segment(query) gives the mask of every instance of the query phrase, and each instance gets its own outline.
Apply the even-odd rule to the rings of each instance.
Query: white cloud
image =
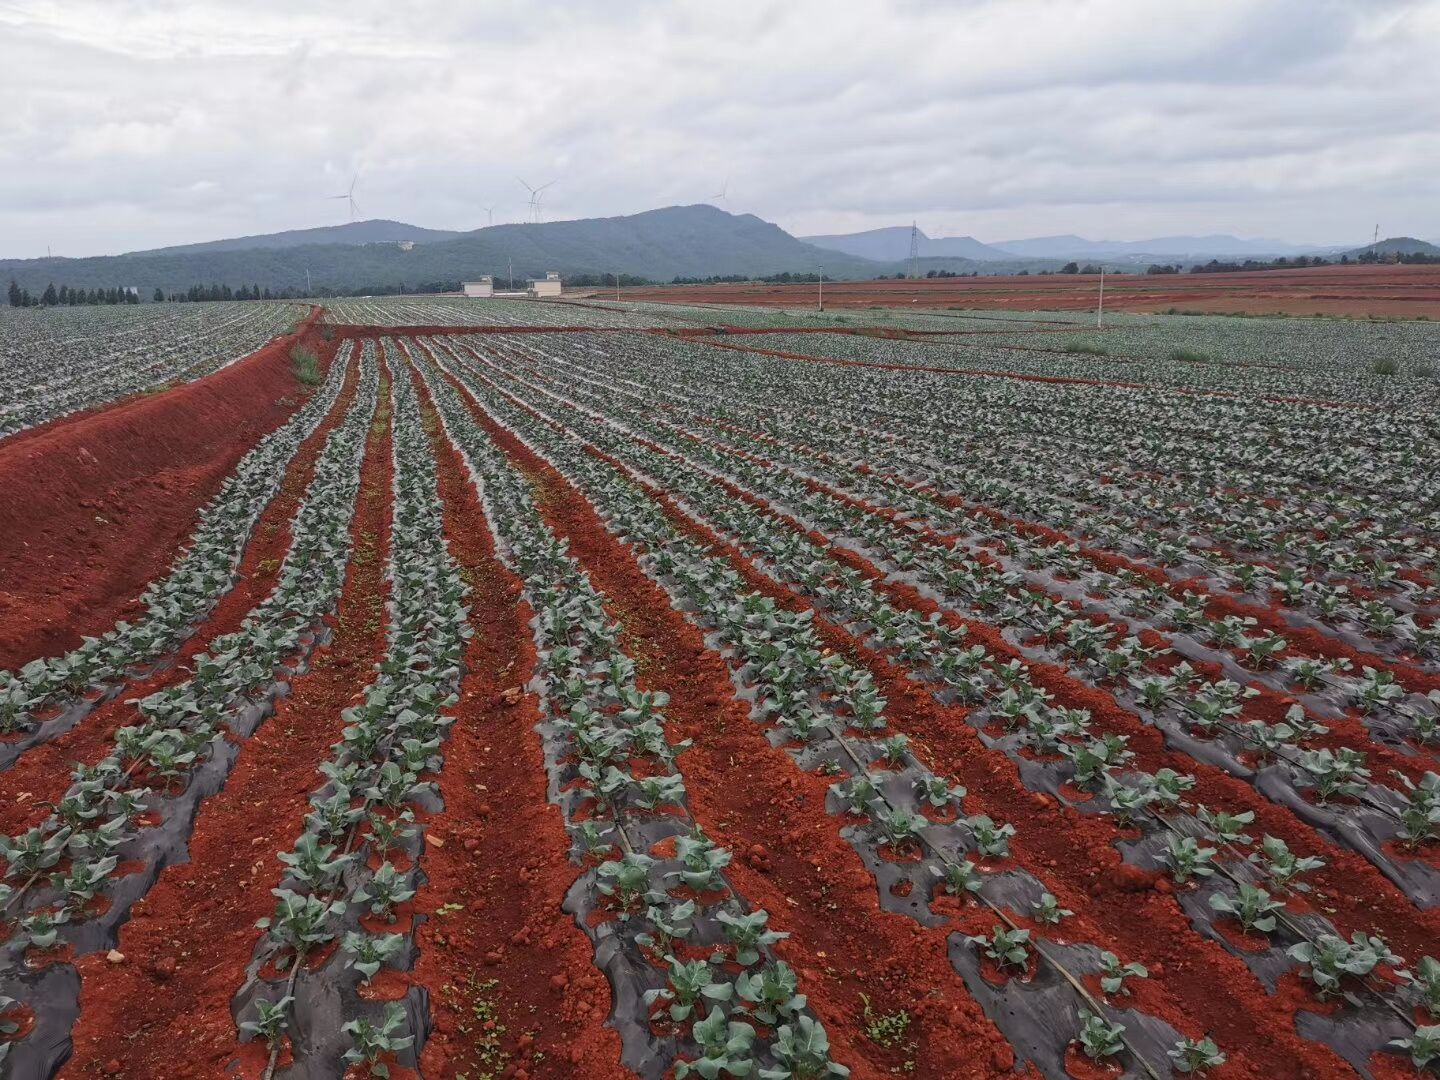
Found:
[[[545,197],[550,217],[605,215],[710,198],[729,176],[728,209],[753,212],[802,233],[918,221],[928,230],[997,239],[1062,231],[1124,239],[1162,233],[1226,231],[1320,241],[1364,239],[1378,216],[1385,231],[1440,238],[1433,179],[1440,160],[1440,0],[925,0],[733,0],[729,3],[413,3],[181,0],[0,0],[0,255],[88,254],[341,221],[345,204],[323,200],[361,173],[356,195],[364,214],[457,228],[522,216],[525,194],[514,176],[559,181]]]

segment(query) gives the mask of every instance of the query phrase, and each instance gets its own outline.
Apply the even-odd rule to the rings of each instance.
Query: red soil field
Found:
[[[336,346],[314,329],[321,309],[315,308],[296,335],[282,337],[228,368],[190,383],[49,423],[0,443],[0,669],[76,647],[84,634],[97,634],[140,609],[133,603],[146,584],[163,573],[194,527],[196,512],[211,498],[242,456],[292,414],[302,400],[288,360],[290,346],[303,339],[328,364]]]
[[[1311,315],[1400,318],[1440,318],[1440,265],[1355,265],[1254,272],[1169,275],[1107,274],[1104,299],[1107,309],[1130,312],[1165,312],[1174,307],[1182,312]],[[903,307],[1029,310],[1091,310],[1097,305],[1099,278],[1086,275],[1033,275],[825,283],[826,308]],[[628,288],[621,293],[625,300],[679,303],[736,304],[802,308],[816,306],[816,285],[721,284],[717,285]]]
[[[474,419],[528,484],[540,514],[601,591],[644,691],[665,691],[674,734],[692,741],[681,757],[692,820],[736,856],[726,872],[737,890],[791,936],[773,950],[798,970],[803,991],[856,1080],[899,1074],[974,1080],[1015,1074],[1016,1054],[946,955],[955,935],[988,931],[994,918],[976,902],[936,894],[933,926],[881,909],[875,879],[840,831],[846,820],[827,810],[828,774],[802,770],[735,695],[726,660],[643,567],[644,542],[615,534],[583,490],[449,376]],[[520,581],[498,558],[483,503],[422,379],[416,382],[422,425],[432,440],[447,543],[469,586],[470,639],[438,787],[445,810],[425,814],[424,878],[395,929],[418,927],[414,969],[384,972],[361,996],[379,1002],[425,987],[432,1021],[417,1070],[424,1077],[624,1078],[608,982],[562,900],[582,871],[547,787],[537,696],[529,691],[538,660]],[[383,390],[362,469],[351,559],[330,639],[257,733],[243,741],[229,782],[202,806],[183,862],[168,867],[119,932],[120,960],[94,950],[75,963],[83,979],[73,1055],[58,1077],[261,1077],[264,1046],[238,1043],[231,1007],[282,869],[276,858],[298,835],[320,764],[386,648],[394,436]],[[0,447],[0,667],[60,649],[128,614],[135,594],[170,562],[202,506],[243,453],[299,406],[288,348],[303,339],[329,364],[344,338],[399,338],[411,332],[476,335],[500,329],[335,327],[322,338],[316,308],[301,330],[208,379],[44,426]],[[1141,834],[1115,817],[1088,814],[1027,786],[1018,767],[984,743],[966,705],[941,703],[905,664],[823,610],[814,621],[825,650],[868,672],[887,704],[890,725],[934,774],[964,783],[971,806],[1019,827],[1012,850],[995,868],[1033,873],[1072,911],[1066,933],[1146,964],[1156,979],[1136,985],[1133,1004],[1190,1036],[1212,1033],[1230,1057],[1216,1079],[1339,1080],[1354,1073],[1330,1049],[1296,1030],[1301,1015],[1326,1008],[1292,970],[1270,994],[1242,960],[1196,932],[1168,876],[1124,863],[1117,845]],[[1327,912],[1340,932],[1378,931],[1407,956],[1434,950],[1440,911],[1418,910],[1363,857],[1333,844],[1232,774],[1187,759],[1108,691],[1051,662],[1031,662],[1035,682],[1058,706],[1087,710],[1101,729],[1127,738],[1138,768],[1193,772],[1195,800],[1252,810],[1257,827],[1325,860],[1306,903]],[[1440,316],[1440,267],[1369,267],[1106,280],[1107,303],[1128,311],[1244,304],[1431,305]],[[169,668],[131,686],[125,699],[180,679],[187,659],[239,622],[266,591],[320,448],[356,392],[354,371],[329,417],[301,448],[245,550],[238,580]],[[1085,308],[1094,279],[1071,276],[826,284],[838,306]],[[70,733],[25,754],[5,780],[0,819],[9,832],[25,827],[64,789],[72,759],[93,761],[135,709],[121,700],[99,708]],[[940,619],[1002,660],[1023,660],[1022,648],[981,617],[956,614],[758,494],[720,478],[725,493],[818,545],[897,608]],[[794,612],[811,604],[750,549],[719,535],[680,499],[658,492],[655,502],[678,533],[728,562],[747,588]],[[564,389],[564,375],[507,368],[500,346],[459,341],[484,384],[547,423],[534,384]],[[629,290],[630,298],[800,306],[813,285]],[[1433,674],[1314,635],[1313,649],[1392,668],[1417,689],[1437,685]],[[1349,745],[1366,744],[1379,769],[1417,770],[1350,716],[1333,724]],[[1085,557],[1185,592],[1156,568],[1113,551],[1085,547]],[[927,493],[1054,542],[1070,535],[926,488]],[[807,489],[889,522],[903,516],[811,476]],[[680,432],[669,446],[635,433],[633,443],[673,458],[715,442],[708,433]],[[750,432],[770,447],[732,451],[739,460],[782,472],[782,438]],[[1282,611],[1220,596],[1213,605],[1285,630]],[[905,1012],[904,1040],[889,1045],[866,1031],[874,1013]],[[707,345],[841,367],[870,365],[700,338]],[[627,448],[581,447],[645,489]],[[938,367],[948,373],[1085,385],[1090,380]],[[1086,1062],[1071,1049],[1070,1077],[1118,1076]],[[1266,688],[1258,697],[1277,723],[1291,699]],[[403,377],[404,354],[380,348],[386,378]],[[1372,1072],[1384,1080],[1404,1071],[1387,1057]],[[956,539],[927,525],[916,533],[933,544]]]

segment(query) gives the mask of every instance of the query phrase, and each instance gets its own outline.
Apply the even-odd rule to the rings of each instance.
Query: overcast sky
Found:
[[[459,3],[380,0],[0,0],[0,256],[96,254],[345,221],[346,203],[322,198],[347,189],[356,171],[359,214],[449,229],[524,218],[526,194],[516,178],[555,183],[545,196],[546,219],[606,215],[705,201],[772,220],[798,235],[918,222],[931,236],[968,234],[990,241],[1065,232],[1115,240],[1212,231],[1312,242],[1368,242],[1373,228],[1440,241],[1440,0],[841,0]]]

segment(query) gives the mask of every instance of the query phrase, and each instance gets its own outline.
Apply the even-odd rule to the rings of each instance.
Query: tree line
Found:
[[[7,292],[9,305],[13,307],[38,307],[90,305],[138,304],[141,300],[137,289],[123,287],[80,289],[63,285],[57,288],[53,283],[49,284],[42,294],[36,296],[12,280]]]
[[[134,287],[117,287],[84,289],[50,283],[41,295],[35,295],[12,279],[8,289],[8,300],[11,307],[43,307],[93,305],[138,304],[142,301],[140,290]],[[242,286],[236,291],[229,286],[213,285],[195,285],[184,291],[167,293],[159,287],[154,290],[152,302],[173,302],[276,299],[271,290],[253,286]]]
[[[1420,252],[1383,254],[1367,250],[1352,259],[1349,253],[1331,261],[1320,256],[1279,257],[1273,260],[1222,261],[1214,258],[1207,263],[1193,265],[1188,272],[1194,274],[1258,271],[1333,266],[1368,265],[1383,263],[1422,264],[1440,263],[1440,257]],[[1145,272],[1150,275],[1175,274],[1185,272],[1179,264],[1152,264]]]
[[[263,288],[257,284],[235,288],[217,283],[193,285],[184,290],[167,290],[157,287],[149,297],[149,302],[162,303],[287,300],[355,296],[377,296],[458,292],[461,286],[458,280],[439,280],[409,285],[402,283],[371,284],[339,288],[324,286],[308,291],[299,287]],[[44,307],[107,304],[139,304],[144,299],[140,290],[133,287],[83,289],[51,284],[38,296],[12,280],[7,291],[11,307]],[[641,284],[649,281],[622,274],[622,284]]]

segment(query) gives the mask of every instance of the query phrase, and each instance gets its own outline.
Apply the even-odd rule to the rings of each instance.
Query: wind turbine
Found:
[[[332,200],[343,199],[348,201],[349,219],[352,223],[355,219],[357,208],[357,204],[354,199],[353,195],[358,179],[358,171],[352,179],[352,183],[346,193],[330,196],[326,198]]]
[[[517,176],[517,180],[530,192],[529,207],[531,221],[538,223],[541,217],[540,204],[544,191],[559,180],[553,180],[538,187],[531,186],[526,180]]]
[[[727,200],[728,188],[728,175],[727,175],[719,192],[711,196],[712,202],[723,203]]]
[[[487,214],[487,226],[493,225],[493,212],[495,207],[483,207]]]

